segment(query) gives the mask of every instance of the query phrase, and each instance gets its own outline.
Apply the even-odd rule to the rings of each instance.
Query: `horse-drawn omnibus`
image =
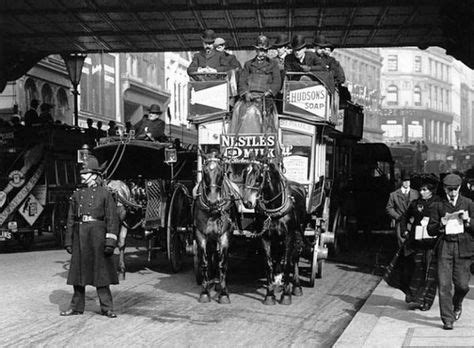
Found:
[[[189,86],[190,91],[189,120],[198,127],[198,182],[202,183],[195,193],[199,206],[218,207],[214,212],[225,228],[231,229],[232,238],[264,238],[265,231],[281,224],[285,225],[283,234],[292,228],[287,223],[301,224],[293,235],[296,245],[303,238],[302,257],[307,259],[309,284],[314,287],[315,279],[322,276],[324,260],[328,257],[328,247],[336,244],[344,219],[342,207],[343,194],[351,172],[351,159],[352,147],[362,136],[363,115],[361,107],[349,102],[345,110],[339,110],[339,101],[337,89],[312,73],[287,73],[284,83],[283,113],[279,114],[269,111],[264,97],[257,98],[255,104],[243,106],[236,104],[232,118],[229,113],[228,100],[228,83],[225,75],[216,74],[214,80],[202,81],[190,81]],[[198,241],[194,243],[201,247],[195,260],[195,268],[198,282],[202,282],[205,275],[201,267],[212,268],[212,262],[203,261],[206,251],[206,239],[197,226]],[[262,244],[270,269],[270,253],[270,242]],[[287,209],[294,209],[294,215],[303,215],[303,219],[291,221]],[[258,127],[250,132],[244,126],[256,123]],[[204,288],[201,295],[205,302],[208,295]],[[240,115],[235,110],[243,107],[247,110]],[[251,205],[252,190],[257,202]],[[218,265],[226,264],[219,254]],[[216,249],[227,248],[226,241]],[[284,273],[283,280],[288,282],[289,274]],[[207,227],[212,220],[212,216],[207,216]],[[273,303],[268,293],[265,302]],[[267,279],[274,279],[275,275],[267,275]],[[265,123],[276,127],[265,128]],[[195,220],[195,226],[203,223]],[[240,122],[234,117],[243,117]],[[274,190],[272,197],[270,190],[272,186]],[[234,124],[241,124],[237,130]],[[296,261],[285,259],[286,263]],[[229,219],[234,224],[226,224]]]
[[[53,233],[58,245],[62,246],[64,229],[66,222],[69,198],[79,181],[79,176],[76,164],[76,149],[88,141],[85,134],[78,128],[48,125],[43,127],[23,127],[18,129],[6,128],[0,130],[0,243],[7,245],[16,239],[27,250],[34,244],[35,234]]]

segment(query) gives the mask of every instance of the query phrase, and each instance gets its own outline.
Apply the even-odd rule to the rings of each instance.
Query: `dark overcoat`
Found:
[[[281,85],[281,76],[279,67],[277,61],[267,57],[262,60],[259,60],[255,57],[245,63],[239,79],[239,85],[238,87],[239,95],[242,95],[248,92],[263,92],[271,91],[274,97],[280,91]]]
[[[192,61],[187,70],[188,74],[191,75],[194,73],[197,73],[198,68],[202,68],[209,67],[213,68],[217,70],[217,72],[225,72],[232,69],[229,65],[228,57],[227,59],[222,51],[220,52],[213,50],[208,54],[203,51],[197,52],[193,57]]]
[[[284,66],[286,71],[297,72],[305,72],[302,66],[305,65],[309,67],[309,71],[313,72],[316,71],[328,71],[329,67],[324,64],[322,59],[314,53],[310,51],[306,51],[302,62],[298,60],[294,54],[288,54],[285,58],[284,62]]]
[[[72,255],[67,284],[72,285],[91,285],[97,287],[107,286],[111,284],[118,284],[118,278],[114,263],[113,257],[104,255],[105,246],[115,247],[119,230],[119,222],[116,203],[112,195],[105,187],[98,186],[78,189],[72,195],[69,208],[65,241],[65,247],[72,246]],[[79,222],[81,215],[88,215],[99,221],[85,222]]]
[[[410,203],[415,200],[419,198],[419,194],[415,189],[410,189],[408,197],[408,201],[405,196],[402,192],[401,188],[400,188],[390,194],[388,202],[386,208],[387,213],[396,221],[400,221],[403,215],[407,210]]]
[[[458,241],[459,257],[466,258],[474,256],[474,240],[473,236],[474,230],[474,203],[468,198],[459,195],[454,207],[448,200],[446,196],[439,202],[436,203],[431,211],[429,224],[428,225],[428,234],[435,236],[441,235],[441,238],[440,249],[444,241]],[[470,218],[471,218],[469,223],[465,224],[464,233],[453,235],[444,235],[444,227],[441,223],[441,218],[444,217],[446,213],[452,213],[461,210],[467,210]]]

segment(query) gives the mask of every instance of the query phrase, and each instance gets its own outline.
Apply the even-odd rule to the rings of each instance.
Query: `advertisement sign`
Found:
[[[229,109],[229,95],[228,82],[225,80],[217,80],[213,81],[189,81],[189,111],[188,120],[192,121],[201,116],[207,116],[227,112]]]
[[[283,112],[288,114],[308,116],[315,116],[320,118],[326,121],[329,113],[329,96],[326,88],[322,84],[317,84],[313,81],[310,82],[306,81],[287,81],[286,84],[284,99]]]
[[[224,156],[235,161],[247,161],[252,155],[259,156],[263,156],[271,158],[275,158],[275,148],[277,145],[277,135],[273,133],[267,134],[225,134],[221,135],[220,143]]]
[[[19,207],[19,212],[28,223],[32,226],[41,214],[43,210],[43,207],[38,201],[31,193],[25,200],[23,204]]]
[[[14,145],[14,133],[12,132],[6,131],[8,132],[0,132],[0,151],[1,149],[8,150],[10,147],[11,149]]]
[[[285,157],[283,159],[283,163],[285,170],[285,177],[293,181],[301,183],[308,181],[308,165],[309,161],[307,157],[296,155]]]

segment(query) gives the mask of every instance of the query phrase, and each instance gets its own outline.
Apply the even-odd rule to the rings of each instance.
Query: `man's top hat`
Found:
[[[201,40],[204,42],[209,44],[214,43],[216,36],[214,31],[210,29],[207,30],[206,29],[201,37]]]
[[[303,35],[298,35],[300,34],[293,36],[291,43],[291,48],[294,50],[299,50],[307,46],[307,44]]]
[[[288,34],[282,33],[278,35],[275,41],[272,46],[272,47],[279,48],[286,46],[289,46],[290,42]]]
[[[255,48],[257,49],[261,49],[265,50],[269,49],[269,40],[267,36],[263,35],[259,35],[257,38]]]
[[[411,177],[410,173],[406,172],[404,173],[403,173],[402,177],[402,181],[407,181],[411,180]]]
[[[160,114],[163,112],[158,104],[153,104],[151,105],[150,105],[149,109],[149,113]]]
[[[96,157],[91,155],[88,155],[84,162],[83,167],[80,171],[81,174],[92,173],[101,174],[103,168],[100,167],[98,161]]]

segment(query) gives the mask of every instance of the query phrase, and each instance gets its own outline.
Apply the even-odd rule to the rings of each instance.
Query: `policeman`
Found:
[[[445,194],[441,201],[435,204],[431,212],[428,227],[428,233],[433,236],[439,236],[440,242],[437,250],[438,258],[439,301],[441,318],[445,330],[453,330],[453,323],[460,318],[462,311],[462,303],[469,290],[470,271],[471,259],[474,254],[474,226],[471,219],[474,214],[474,203],[469,199],[459,194],[462,181],[461,177],[455,174],[448,174],[443,180]],[[454,296],[451,292],[454,283]],[[450,223],[454,220],[454,224]]]
[[[86,159],[84,166],[80,173],[84,187],[75,191],[70,200],[65,239],[65,248],[69,254],[72,254],[67,284],[72,285],[75,290],[68,310],[60,313],[61,316],[70,316],[83,314],[85,306],[85,285],[95,285],[100,302],[101,314],[109,318],[116,318],[113,308],[112,294],[108,285],[113,284],[118,284],[118,278],[112,256],[117,242],[117,237],[119,230],[119,223],[116,204],[112,195],[105,187],[101,186],[101,176],[100,169],[97,159],[90,154]]]

